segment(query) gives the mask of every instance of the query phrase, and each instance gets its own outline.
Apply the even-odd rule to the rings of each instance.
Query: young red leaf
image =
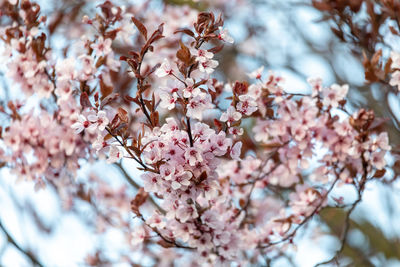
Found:
[[[132,22],[133,22],[139,31],[145,39],[146,41],[147,39],[147,30],[145,26],[144,26],[142,22],[141,22],[133,16],[134,17],[131,17]]]
[[[80,97],[80,103],[83,108],[92,107],[92,105],[86,92],[83,92]]]

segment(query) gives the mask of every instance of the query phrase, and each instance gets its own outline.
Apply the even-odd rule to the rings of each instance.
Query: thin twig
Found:
[[[8,232],[3,225],[1,221],[0,222],[0,228],[6,236],[9,243],[11,243],[16,249],[29,258],[32,263],[37,266],[41,267],[45,266],[34,256],[32,252],[28,251],[23,249]]]
[[[260,246],[258,247],[263,248],[268,248],[284,242],[288,240],[293,238],[299,229],[313,217],[320,209],[322,205],[325,201],[329,194],[333,189],[335,185],[339,179],[339,177],[337,177],[329,188],[328,191],[324,194],[319,203],[312,212],[311,214],[304,218],[304,220],[299,224],[296,227],[290,234],[283,238],[275,242],[271,242],[266,245]]]
[[[186,117],[187,129],[188,135],[189,137],[190,147],[193,147],[193,139],[192,135],[191,130],[190,118],[188,117]]]
[[[347,212],[344,225],[345,225],[342,234],[341,241],[341,245],[339,249],[338,249],[333,257],[328,260],[319,263],[314,266],[315,267],[321,266],[338,260],[338,257],[342,252],[346,243],[347,238],[349,229],[350,229],[350,216],[358,204],[361,200],[360,196],[352,205],[348,212]]]
[[[195,250],[195,248],[183,245],[178,243],[174,240],[171,240],[161,234],[157,229],[158,228],[152,227],[147,223],[142,214],[139,214],[138,217],[142,220],[144,224],[153,230],[161,239],[175,247],[180,248],[191,250]]]
[[[118,163],[114,163],[114,164],[121,172],[128,183],[136,189],[140,189],[141,186],[134,181],[134,180],[127,172],[123,167],[122,164],[117,162]],[[148,199],[162,214],[166,214],[166,212],[153,198],[149,195]]]
[[[365,188],[366,182],[368,181],[367,176],[367,168],[368,164],[363,157],[363,175],[360,182],[358,190],[358,195],[357,199],[351,206],[346,215],[345,221],[344,223],[344,227],[341,238],[341,246],[336,252],[333,257],[325,261],[319,263],[314,266],[315,267],[321,266],[335,261],[336,263],[338,260],[339,256],[342,252],[345,246],[348,234],[350,227],[350,216],[362,199],[362,194]]]
[[[120,140],[119,140],[118,136],[113,134],[108,128],[106,128],[107,132],[124,148],[131,157],[133,159],[138,163],[146,170],[151,170],[139,159],[134,156],[128,147]]]

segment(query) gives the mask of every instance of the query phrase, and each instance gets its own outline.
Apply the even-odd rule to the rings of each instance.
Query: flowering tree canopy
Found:
[[[357,109],[349,108],[347,96],[351,87],[346,84],[325,84],[320,78],[311,77],[307,80],[310,94],[293,92],[285,87],[285,78],[260,66],[242,79],[227,79],[219,64],[229,55],[222,52],[236,44],[222,13],[229,1],[192,2],[192,7],[163,3],[155,7],[145,0],[140,4],[120,5],[112,1],[75,3],[69,6],[71,12],[59,13],[57,17],[47,18],[39,4],[28,0],[2,0],[1,5],[1,44],[4,68],[4,78],[10,90],[18,92],[18,98],[6,100],[0,108],[2,115],[0,158],[1,166],[10,170],[20,183],[29,183],[37,190],[56,190],[66,213],[85,203],[97,213],[94,222],[100,236],[113,227],[124,234],[124,251],[116,251],[119,261],[131,265],[169,266],[180,263],[186,266],[248,266],[269,263],[273,259],[295,250],[297,243],[295,238],[323,209],[331,207],[342,209],[347,215],[338,252],[324,263],[335,262],[346,242],[350,215],[362,199],[367,183],[376,180],[391,182],[387,170],[394,157],[388,135],[383,127],[386,120],[377,116],[367,107]],[[385,82],[387,86],[400,89],[400,54],[393,51],[385,64],[380,51],[371,60],[365,55],[366,79],[370,82]],[[93,173],[84,179],[77,179],[82,168],[103,161],[105,170],[117,167],[128,182],[119,187],[111,186],[103,176],[111,176],[111,172]],[[99,250],[85,257],[86,265],[109,266],[115,264]],[[348,201],[345,194],[333,196],[332,192],[342,187],[351,187],[357,194],[355,201]],[[46,266],[42,261],[13,241],[13,245],[28,256],[34,264]],[[326,2],[314,1],[315,8],[328,13],[337,8]],[[92,11],[78,17],[78,11],[85,5],[92,6]],[[135,176],[126,171],[126,165],[138,168]]]

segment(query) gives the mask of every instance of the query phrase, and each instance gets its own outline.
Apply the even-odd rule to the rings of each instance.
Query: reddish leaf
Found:
[[[162,64],[158,63],[156,65],[151,68],[148,72],[146,72],[145,76],[149,76],[150,75],[158,69],[161,65]]]
[[[83,108],[87,108],[87,107],[91,108],[92,106],[92,105],[86,92],[83,92],[80,97],[80,103]]]
[[[137,215],[141,214],[140,213],[139,209],[141,205],[143,205],[147,199],[148,195],[148,193],[144,191],[143,187],[141,188],[140,188],[134,199],[131,202],[131,210]]]
[[[171,242],[167,242],[166,240],[162,239],[158,241],[157,240],[157,244],[163,247],[164,248],[169,248],[174,247],[174,244]]]
[[[155,30],[150,38],[149,37],[148,43],[149,45],[158,40],[159,39],[163,38],[164,36],[162,35],[163,31],[163,26],[164,24],[163,23],[159,25],[157,30]]]
[[[390,30],[392,34],[397,35],[399,35],[399,33],[394,27],[390,26],[389,25],[389,30]]]
[[[180,61],[182,61],[185,65],[189,65],[190,63],[191,54],[188,48],[180,41],[180,43],[181,49],[178,50],[176,54],[176,55]]]
[[[111,86],[106,85],[103,80],[104,79],[100,79],[100,85],[101,99],[103,99],[108,96],[113,92],[113,87]]]
[[[385,65],[384,70],[385,75],[388,75],[386,74],[390,73],[392,63],[392,59],[390,58],[389,58]]]
[[[151,117],[152,124],[154,125],[158,125],[159,123],[159,115],[158,111],[154,111],[156,112],[151,113],[150,117]]]
[[[131,19],[132,21],[135,25],[139,31],[145,39],[146,41],[147,39],[147,30],[145,26],[144,26],[142,22],[141,22],[133,16]]]
[[[128,114],[127,116],[128,112],[127,111],[120,107],[118,109],[118,115],[119,119],[123,122],[128,122]]]
[[[106,59],[104,56],[102,57],[100,57],[97,61],[95,67],[98,68],[104,64]]]
[[[373,177],[376,178],[381,178],[385,175],[386,171],[386,169],[381,169],[383,170],[376,170],[376,171]]]
[[[119,94],[117,93],[113,93],[109,95],[103,99],[102,99],[100,107],[101,109],[105,106],[109,104],[113,101],[114,101],[119,98]]]
[[[315,8],[319,10],[320,11],[328,11],[332,10],[332,7],[328,4],[330,3],[323,2],[319,2],[315,0],[313,0],[312,3],[314,7]]]
[[[223,49],[224,45],[224,44],[217,46],[210,49],[208,49],[208,51],[214,54],[218,53],[219,52]]]
[[[136,98],[138,97],[134,98],[128,95],[127,95],[123,98],[126,98],[124,99],[130,102],[139,103],[138,99]]]
[[[193,37],[195,36],[193,32],[189,29],[180,29],[176,31],[175,30],[174,34],[179,33],[181,32],[186,34],[192,37]]]
[[[382,55],[382,51],[381,49],[376,52],[375,53],[373,56],[371,60],[371,64],[374,66],[377,66]]]

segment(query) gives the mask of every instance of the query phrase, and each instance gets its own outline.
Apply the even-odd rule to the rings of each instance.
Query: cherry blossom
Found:
[[[105,111],[100,111],[96,114],[98,115],[91,114],[88,116],[88,120],[91,122],[91,126],[89,127],[96,127],[98,130],[103,131],[104,131],[109,122],[109,119],[108,119]]]
[[[324,88],[322,92],[323,96],[323,104],[326,106],[330,106],[334,108],[338,107],[340,101],[344,99],[345,95],[346,96],[350,86],[346,85],[340,86],[336,84],[335,84],[328,88]]]
[[[210,74],[215,71],[213,70],[219,65],[218,61],[210,59],[203,57],[205,59],[202,63],[200,60],[199,66],[199,70],[208,74]]]
[[[391,68],[396,69],[400,69],[400,55],[399,53],[395,51],[391,51],[390,56],[391,60],[392,58]]]
[[[147,232],[144,227],[138,227],[136,228],[135,229],[133,233],[132,231],[132,235],[131,244],[135,247],[137,247],[142,245],[144,241],[148,236]]]
[[[186,150],[185,154],[185,158],[188,160],[189,164],[189,165],[194,166],[197,164],[195,163],[202,162],[203,160],[203,158],[197,150],[198,149],[192,148],[190,148]]]
[[[254,98],[248,95],[242,95],[238,97],[240,101],[236,106],[237,110],[243,114],[248,115],[250,115],[257,110],[257,104]]]
[[[90,46],[95,52],[95,54],[97,57],[102,56],[106,56],[112,51],[111,48],[112,40],[108,38],[105,39],[101,36],[100,36],[96,43],[91,44],[91,46]]]
[[[74,124],[71,125],[71,128],[75,130],[75,133],[79,133],[88,128],[91,127],[92,130],[95,126],[96,125],[92,124],[91,123],[85,116],[81,115],[80,114],[77,120]]]
[[[201,91],[199,88],[194,86],[194,80],[190,78],[187,78],[185,81],[186,86],[183,90],[183,95],[185,98],[194,97],[198,95]]]
[[[113,163],[117,161],[123,157],[123,153],[121,149],[117,146],[115,145],[110,147],[109,156],[107,160],[107,163]]]
[[[230,125],[234,122],[240,120],[242,116],[240,112],[237,112],[233,106],[229,106],[226,112],[223,113],[220,118],[221,121],[226,122]]]
[[[174,92],[172,95],[168,93],[164,92],[163,91],[160,95],[161,100],[160,105],[162,108],[166,108],[169,110],[171,110],[175,108],[175,105],[177,101],[178,97],[177,93]]]
[[[160,67],[155,71],[155,75],[156,75],[161,78],[162,77],[169,76],[167,75],[172,75],[174,72],[170,65],[168,60],[166,59],[164,59],[164,60]]]
[[[190,99],[189,103],[187,105],[187,116],[200,120],[202,120],[204,111],[208,109],[213,108],[213,104],[211,102],[211,96],[207,94],[203,93],[199,93],[198,95]]]
[[[360,196],[370,180],[384,177],[392,155],[388,134],[380,129],[373,112],[362,109],[349,112],[344,104],[350,86],[334,84],[325,88],[321,79],[307,79],[312,91],[309,95],[289,93],[282,84],[283,78],[271,72],[263,79],[263,66],[248,74],[250,81],[231,81],[216,71],[219,64],[217,55],[224,42],[234,43],[220,17],[206,11],[200,12],[189,7],[166,5],[162,12],[153,12],[150,4],[125,8],[106,1],[97,7],[98,14],[92,17],[84,16],[76,30],[73,45],[66,47],[65,53],[52,52],[51,42],[45,40],[51,33],[37,12],[25,10],[8,17],[16,25],[1,26],[2,32],[16,32],[5,36],[7,79],[21,87],[21,99],[36,95],[40,99],[36,109],[27,110],[24,102],[11,101],[1,109],[7,119],[6,126],[1,129],[0,160],[20,179],[33,181],[38,189],[50,184],[67,209],[76,210],[75,198],[93,208],[98,215],[95,230],[103,235],[109,228],[120,230],[126,238],[126,257],[138,253],[160,265],[163,259],[170,265],[179,256],[183,261],[208,266],[253,265],[264,256],[285,253],[285,249],[295,248],[297,229],[306,225],[334,200],[331,191],[344,184],[355,189]],[[113,186],[107,181],[94,175],[82,180],[77,174],[84,163],[88,166],[100,159],[118,169],[126,179],[123,185]],[[399,55],[393,51],[391,55],[393,72],[389,84],[399,86]],[[138,169],[138,174],[132,178],[124,167],[128,165]],[[338,116],[338,109],[345,111]],[[94,262],[96,257],[87,257]]]
[[[234,39],[230,36],[228,30],[221,27],[219,27],[220,34],[219,32],[218,38],[228,43],[234,44],[232,43],[234,43]]]
[[[241,152],[242,144],[241,142],[237,142],[231,149],[231,150],[230,154],[233,159],[240,161],[240,156]]]
[[[261,67],[257,69],[252,72],[247,74],[250,78],[254,78],[260,80],[262,76],[262,72],[264,71],[264,66],[261,66]]]

